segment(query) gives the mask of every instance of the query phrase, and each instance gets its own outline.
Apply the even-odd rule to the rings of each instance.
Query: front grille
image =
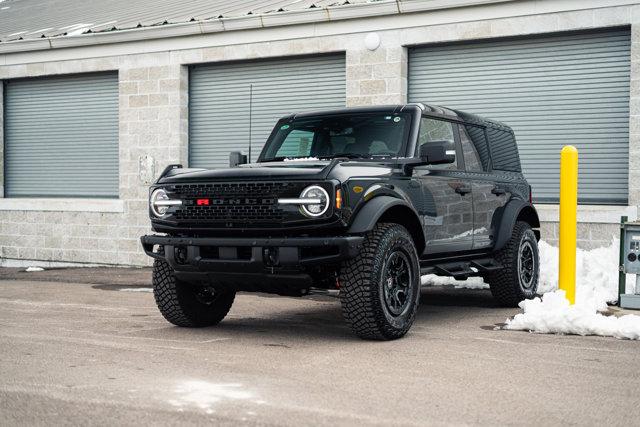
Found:
[[[267,221],[282,221],[283,215],[274,204],[267,205],[241,204],[243,205],[225,206],[187,206],[180,210],[175,215],[176,219],[181,220],[221,221],[229,222],[262,220]]]
[[[177,184],[172,185],[167,188],[172,198],[182,199],[184,204],[173,212],[173,218],[180,222],[202,222],[225,223],[226,226],[249,223],[262,224],[279,224],[292,215],[292,211],[286,212],[277,202],[277,198],[298,197],[301,191],[309,184],[297,182],[248,182],[244,183]],[[209,205],[197,205],[197,199],[206,199]]]

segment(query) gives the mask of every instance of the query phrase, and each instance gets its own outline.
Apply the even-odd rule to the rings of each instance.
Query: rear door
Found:
[[[471,250],[473,241],[473,209],[471,187],[465,176],[456,123],[429,117],[422,117],[419,139],[419,146],[435,141],[448,140],[456,142],[456,161],[450,164],[421,166],[414,169],[414,176],[420,180],[423,194],[422,204],[419,209],[425,231],[426,241],[426,254]]]
[[[491,168],[489,152],[486,139],[485,128],[471,125],[458,125],[461,146],[463,155],[467,178],[472,188],[473,200],[473,217],[474,227],[472,249],[484,249],[492,247],[497,230],[493,220],[494,212],[506,204],[510,196],[505,187],[495,180],[495,176],[488,172]]]

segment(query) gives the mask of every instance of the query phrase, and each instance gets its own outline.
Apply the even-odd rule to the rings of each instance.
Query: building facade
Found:
[[[30,260],[52,265],[70,263],[121,265],[148,265],[137,239],[150,230],[147,209],[148,186],[167,165],[177,163],[199,167],[222,167],[228,162],[228,151],[251,149],[254,160],[275,119],[289,112],[345,106],[421,102],[444,105],[503,121],[514,127],[525,173],[533,186],[536,205],[541,215],[543,240],[557,243],[559,151],[563,144],[575,144],[580,151],[579,246],[588,248],[606,245],[617,235],[620,216],[636,217],[640,191],[640,5],[630,1],[601,0],[519,1],[409,1],[373,2],[295,10],[83,34],[39,37],[0,43],[1,120],[3,160],[0,179],[0,262],[9,265]]]

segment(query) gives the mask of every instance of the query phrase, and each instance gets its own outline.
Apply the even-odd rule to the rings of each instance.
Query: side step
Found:
[[[504,267],[493,258],[479,258],[463,261],[456,261],[432,264],[421,268],[421,275],[432,274],[443,276],[447,276],[452,277],[457,280],[465,280],[469,277],[483,275],[503,268]]]

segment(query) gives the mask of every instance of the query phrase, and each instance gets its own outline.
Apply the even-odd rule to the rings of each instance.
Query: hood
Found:
[[[334,178],[343,182],[351,177],[360,176],[378,177],[393,174],[393,168],[388,165],[369,162],[334,160],[329,161],[321,160],[311,160],[258,163],[250,164],[232,168],[210,169],[178,168],[172,169],[159,178],[157,184],[212,181],[241,181],[264,180],[276,181],[283,180],[324,180],[328,178]]]
[[[168,172],[157,181],[157,184],[193,181],[216,181],[229,180],[234,181],[255,180],[273,180],[288,179],[323,178],[326,174],[332,165],[330,161],[314,160],[316,161],[293,161],[262,163],[254,163],[232,168],[210,169],[180,168],[173,169]]]

